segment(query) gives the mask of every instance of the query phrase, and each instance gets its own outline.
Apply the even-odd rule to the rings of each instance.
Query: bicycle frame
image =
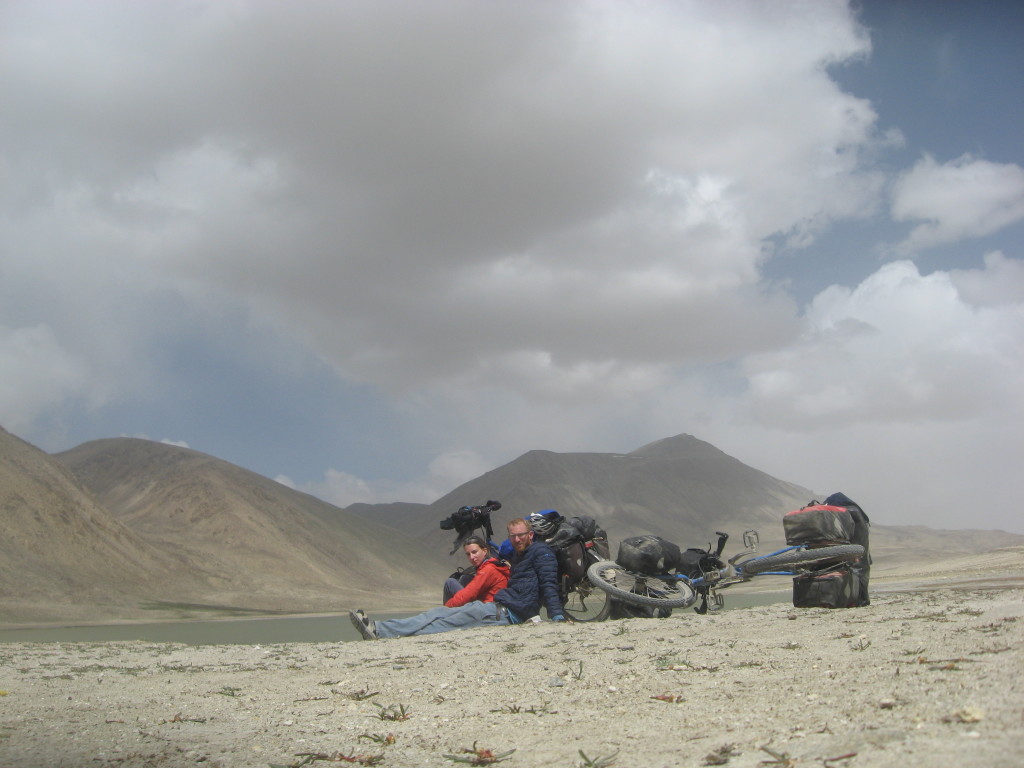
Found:
[[[759,540],[759,533],[751,528],[743,533],[744,550],[734,555],[728,559],[726,568],[709,571],[698,577],[688,577],[682,574],[666,574],[666,578],[674,578],[686,582],[701,598],[701,602],[694,610],[701,614],[721,609],[724,605],[724,597],[716,591],[753,578],[744,575],[740,558],[747,557],[757,552]],[[729,536],[726,532],[715,531],[719,538],[715,553],[716,558],[720,558]]]

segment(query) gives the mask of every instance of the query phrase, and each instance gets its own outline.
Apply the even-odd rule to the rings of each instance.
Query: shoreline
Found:
[[[218,615],[212,610],[210,614],[176,618],[157,618],[153,617],[108,619],[94,621],[12,622],[0,622],[0,633],[8,631],[65,629],[190,624],[213,622],[242,622],[247,621],[331,618],[346,615],[347,609],[336,611],[295,612],[256,610],[247,615],[243,614],[245,609],[224,609],[232,611],[231,615]],[[907,578],[896,574],[872,574],[870,591],[872,595],[908,592],[923,592],[947,589],[965,591],[996,589],[1012,589],[1024,587],[1024,571],[1000,575],[988,574]],[[779,595],[777,602],[786,602],[792,592],[788,585],[780,588],[780,582],[760,584],[755,581],[722,590],[728,601],[729,595]],[[433,607],[433,603],[402,609],[372,612],[383,617],[406,616]]]

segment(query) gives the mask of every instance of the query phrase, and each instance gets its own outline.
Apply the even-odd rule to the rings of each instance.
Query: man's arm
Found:
[[[537,573],[540,590],[541,603],[546,607],[549,619],[564,619],[564,610],[559,596],[558,583],[558,570],[557,559],[552,549],[544,543],[534,561],[535,569]]]

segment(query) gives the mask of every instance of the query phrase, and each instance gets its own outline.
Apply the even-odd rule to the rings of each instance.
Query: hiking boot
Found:
[[[361,609],[359,610],[349,610],[349,616],[350,620],[364,640],[379,640],[375,627],[374,621],[368,618]]]

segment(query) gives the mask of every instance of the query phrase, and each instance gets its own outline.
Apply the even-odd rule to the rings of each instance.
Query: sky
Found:
[[[884,0],[593,2],[162,0],[155,2],[0,0],[0,426],[51,453],[106,437],[135,436],[190,446],[343,506],[356,502],[428,502],[531,449],[625,453],[674,434],[690,433],[753,467],[824,494],[843,490],[881,524],[1024,531],[1016,480],[1024,459],[1024,94],[1024,3]]]

